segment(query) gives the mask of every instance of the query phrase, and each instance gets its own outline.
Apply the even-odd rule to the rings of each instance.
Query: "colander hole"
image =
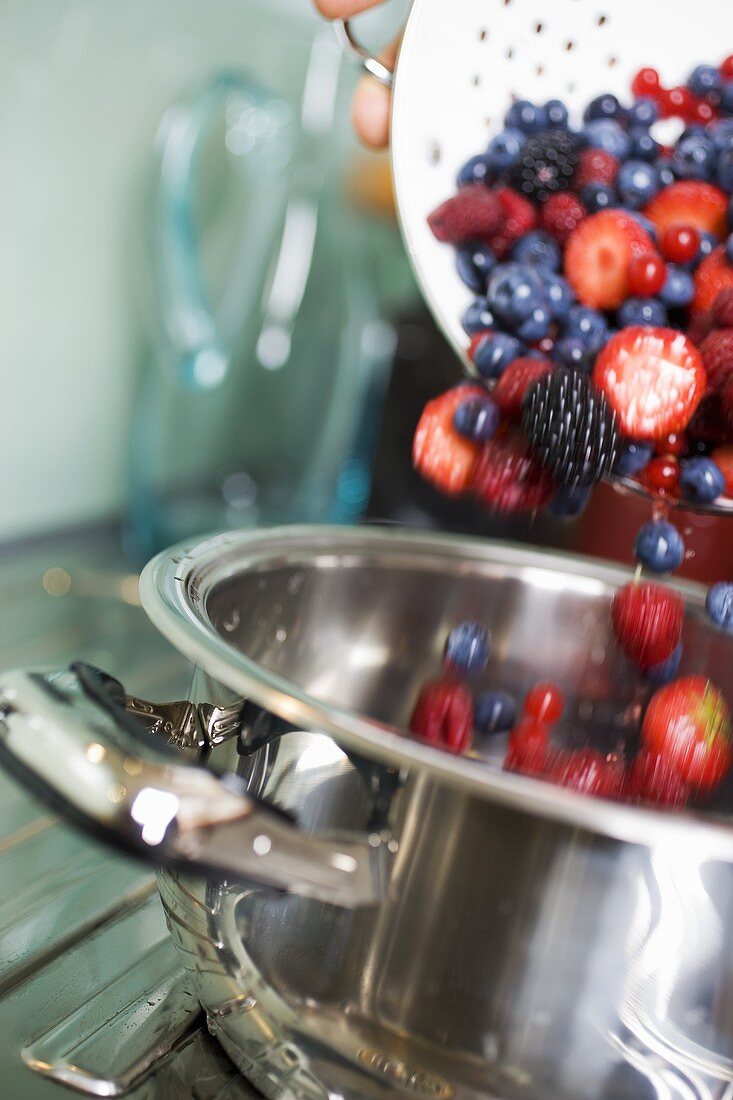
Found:
[[[488,35],[488,31],[486,29],[482,29],[479,34],[479,40],[483,42],[487,39]]]
[[[608,59],[607,63],[609,68],[615,67],[618,63],[618,57],[612,54]]]
[[[571,52],[575,47],[575,42],[572,40],[568,40],[565,45],[565,49],[567,52]]]
[[[511,4],[512,0],[504,0],[504,6],[508,7]]]
[[[573,93],[576,89],[577,85],[573,82],[569,82],[566,86],[566,91],[569,93]]]
[[[478,87],[481,82],[481,78],[480,74],[475,74],[472,78],[471,82],[473,86]]]
[[[538,22],[535,26],[535,33],[539,35],[539,34],[543,33],[544,29],[544,25],[542,22]]]
[[[597,24],[600,27],[604,26],[608,21],[608,17],[604,14],[598,15]]]
[[[428,149],[428,160],[431,165],[436,165],[440,162],[442,154],[441,147],[438,142],[433,142]]]
[[[506,58],[510,60],[514,57],[515,52],[513,47],[509,47],[506,52]]]
[[[544,67],[542,64],[538,64],[536,68],[536,75],[540,76],[544,74]]]

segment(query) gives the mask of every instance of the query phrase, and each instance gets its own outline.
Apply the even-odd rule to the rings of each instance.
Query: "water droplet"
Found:
[[[289,594],[296,595],[300,590],[305,579],[305,573],[301,571],[295,573],[288,579],[286,587]]]

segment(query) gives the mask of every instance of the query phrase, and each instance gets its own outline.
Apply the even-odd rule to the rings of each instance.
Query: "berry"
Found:
[[[463,247],[457,252],[456,263],[458,273],[463,282],[477,295],[484,295],[486,291],[487,280],[497,261],[489,246],[474,242]]]
[[[538,510],[548,503],[553,494],[554,486],[550,474],[544,470],[528,451],[521,434],[510,432],[500,438],[496,437],[483,447],[473,476],[473,490],[484,505],[500,512],[509,513]]]
[[[552,326],[552,318],[549,307],[545,302],[540,302],[533,310],[530,316],[519,325],[516,331],[518,337],[526,343],[534,344],[549,336]]]
[[[683,462],[680,478],[680,489],[682,494],[686,499],[700,503],[711,503],[725,493],[725,478],[721,470],[710,458],[702,457],[694,457]]]
[[[557,271],[561,262],[561,252],[555,240],[545,232],[541,230],[536,230],[526,235],[515,244],[512,253],[512,259],[518,263],[522,263],[553,272]]]
[[[526,198],[509,188],[496,188],[492,194],[500,202],[503,218],[502,223],[488,236],[488,242],[498,258],[503,259],[515,241],[525,235],[537,226],[537,214],[534,207]]]
[[[561,751],[554,754],[546,766],[544,777],[555,784],[585,795],[603,798],[617,798],[622,791],[625,779],[623,762],[617,758],[608,760],[599,752],[587,748],[571,751]]]
[[[473,337],[484,335],[486,331],[493,328],[496,322],[494,315],[489,308],[488,303],[485,297],[479,297],[469,305],[462,318],[462,325],[467,334]]]
[[[462,167],[457,174],[456,183],[459,188],[476,184],[486,186],[493,182],[494,174],[485,155],[472,156]]]
[[[718,69],[711,65],[697,65],[688,78],[687,85],[694,96],[700,98],[712,98],[719,97],[722,85],[722,78]]]
[[[640,480],[645,487],[660,496],[675,495],[678,488],[680,473],[680,466],[676,459],[665,456],[660,456],[652,460],[641,473]]]
[[[689,425],[689,432],[692,438],[706,444],[716,446],[727,441],[729,430],[720,399],[716,393],[704,398]]]
[[[480,623],[473,621],[462,622],[450,632],[445,643],[444,654],[444,663],[450,671],[473,672],[482,671],[486,666],[490,655],[491,641],[490,635]]]
[[[655,162],[655,166],[659,175],[660,184],[663,188],[667,188],[677,182],[670,163],[669,157],[665,156],[659,156]]]
[[[675,768],[663,755],[643,749],[634,760],[631,766],[624,793],[624,800],[631,803],[639,803],[661,808],[683,808],[688,802],[692,793],[689,787],[680,777]]]
[[[584,112],[584,121],[588,122],[601,119],[613,119],[622,118],[625,113],[617,97],[610,93],[603,93],[591,101],[586,108]]]
[[[611,154],[601,149],[590,148],[580,152],[574,183],[575,188],[579,191],[587,185],[593,183],[613,185],[617,177],[620,166],[619,160]]]
[[[681,225],[690,226],[699,230],[713,233],[719,238],[724,235],[728,200],[724,192],[709,183],[692,181],[679,181],[661,190],[643,212],[655,225],[660,236],[670,226]]]
[[[671,225],[663,232],[660,239],[662,253],[665,259],[674,263],[684,263],[692,261],[698,253],[700,246],[700,234],[694,227],[683,225]]]
[[[659,454],[671,456],[679,456],[683,454],[687,448],[687,439],[684,433],[672,433],[658,443],[657,449]]]
[[[556,342],[553,352],[553,358],[558,365],[571,369],[584,370],[589,370],[592,365],[594,355],[578,337],[564,337]]]
[[[593,373],[594,381],[605,394],[618,417],[621,432],[635,439],[658,440],[685,428],[703,396],[706,385],[706,373],[698,351],[685,335],[673,329],[632,327],[622,330],[609,340],[598,356]]]
[[[523,716],[548,725],[553,725],[561,718],[564,707],[564,697],[558,685],[551,681],[536,683],[526,696],[523,708]]]
[[[537,307],[544,304],[544,285],[538,272],[529,266],[513,262],[499,265],[491,274],[487,290],[487,297],[490,307],[502,323],[513,328],[529,318]]]
[[[654,98],[646,95],[641,98],[637,99],[628,111],[628,123],[630,128],[637,127],[643,127],[648,129],[659,117],[659,108]]]
[[[596,353],[604,346],[609,337],[609,329],[607,320],[604,314],[592,309],[581,306],[573,306],[570,310],[563,326],[563,335],[579,339],[589,351]]]
[[[718,241],[716,236],[707,232],[700,232],[700,248],[697,255],[692,262],[692,267],[697,267],[708,256],[712,253],[717,245]]]
[[[645,298],[633,297],[628,299],[622,304],[618,315],[619,323],[622,328],[633,326],[665,326],[668,322],[667,310],[660,302],[653,298]]]
[[[729,328],[733,329],[733,287],[720,292],[717,296],[713,304],[711,311],[711,320],[716,328]]]
[[[666,186],[669,182],[674,182],[674,176],[668,177],[666,173],[662,177],[661,168],[657,163],[660,156],[661,146],[646,129],[635,128],[628,131],[631,143],[630,156],[632,160],[646,161],[655,164],[658,186]]]
[[[726,257],[729,264],[733,265],[733,234],[730,234],[726,241],[725,246]]]
[[[659,74],[655,69],[648,67],[644,67],[637,72],[633,79],[631,88],[634,95],[641,97],[648,96],[656,101],[659,92],[661,88]]]
[[[488,163],[497,174],[508,171],[520,155],[526,140],[526,135],[518,129],[507,129],[492,138],[487,149],[486,156]]]
[[[720,245],[712,251],[710,255],[701,262],[694,276],[695,295],[692,305],[694,311],[698,312],[706,310],[712,306],[720,292],[733,287],[733,268],[726,258],[724,246]]]
[[[665,660],[647,670],[644,674],[646,681],[654,686],[661,686],[671,681],[677,674],[681,661],[683,650],[682,643],[679,643],[671,655]]]
[[[557,129],[540,133],[527,139],[517,160],[510,171],[510,179],[514,188],[523,195],[542,204],[553,194],[570,188],[578,163],[576,140],[565,130]]]
[[[582,134],[588,146],[592,148],[600,148],[622,161],[626,160],[630,151],[630,140],[627,134],[616,120],[600,119],[586,123]]]
[[[664,283],[659,293],[660,300],[670,308],[682,308],[690,304],[695,294],[695,284],[690,274],[681,268],[670,264],[666,270],[666,275]]]
[[[651,239],[631,216],[622,211],[612,210],[590,216],[582,222],[568,243],[565,255],[565,275],[579,300],[584,304],[595,308],[616,309],[629,294],[629,265],[634,256],[655,251]]]
[[[612,469],[617,457],[619,441],[615,418],[605,398],[583,372],[564,369],[557,369],[531,387],[525,398],[522,415],[522,425],[530,448],[536,457],[560,485],[575,487],[588,486],[599,480]]]
[[[662,520],[646,522],[638,531],[634,545],[634,553],[637,561],[643,566],[656,573],[665,573],[673,571],[681,565],[684,555],[684,543],[678,531],[671,523]]]
[[[713,460],[722,472],[725,479],[725,495],[729,497],[733,497],[733,444],[728,444],[718,448],[713,451],[711,456]]]
[[[509,738],[507,754],[503,765],[506,770],[532,776],[539,776],[544,772],[549,746],[549,727],[532,719],[523,719],[512,731]]]
[[[724,81],[733,80],[733,55],[730,55],[722,62],[719,68],[720,74]]]
[[[498,427],[500,420],[500,413],[494,400],[486,395],[471,397],[463,400],[456,410],[453,417],[453,425],[456,431],[465,438],[477,443],[485,442],[492,438]]]
[[[723,328],[710,333],[700,344],[699,351],[707,373],[709,388],[714,391],[721,389],[727,379],[733,372],[733,328]]]
[[[733,633],[733,583],[727,582],[720,582],[710,587],[706,597],[706,609],[714,623],[729,633]]]
[[[667,273],[665,264],[661,257],[654,253],[633,256],[629,266],[628,279],[629,291],[634,295],[642,297],[652,297],[660,291],[665,282]]]
[[[515,725],[517,708],[514,698],[505,691],[490,690],[482,693],[476,698],[474,718],[476,728],[482,733],[487,734],[503,733],[511,729]]]
[[[519,340],[502,332],[479,333],[472,341],[469,351],[469,355],[482,377],[488,379],[495,379],[499,377],[510,363],[521,355],[523,351],[523,346]]]
[[[730,193],[733,189],[733,147],[728,147],[719,153],[714,179],[717,185],[724,191]]]
[[[642,725],[641,736],[642,748],[659,755],[674,769],[681,780],[696,788],[709,790],[717,786],[728,771],[732,757],[730,744],[731,730],[728,709],[720,691],[704,676],[689,676],[680,678],[661,688],[654,694],[647,708]]]
[[[564,245],[588,212],[584,205],[574,193],[567,191],[563,191],[550,196],[541,208],[540,215],[540,226],[560,244]]]
[[[502,415],[508,421],[518,423],[521,418],[523,401],[529,388],[553,369],[553,364],[544,358],[519,358],[509,365],[500,378],[492,396]]]
[[[580,197],[590,213],[597,213],[615,207],[619,205],[617,191],[610,185],[599,183],[589,183],[580,190]]]
[[[553,273],[543,271],[542,274],[546,303],[554,320],[561,320],[567,315],[575,300],[571,288],[565,279]]]
[[[677,86],[661,93],[659,100],[660,106],[660,113],[663,118],[678,117],[686,119],[689,115],[695,103],[695,99],[687,88],[682,86]]]
[[[591,493],[591,487],[566,487],[561,488],[548,507],[548,511],[554,516],[560,518],[574,518],[583,512],[589,501]]]
[[[660,189],[659,175],[655,167],[643,160],[628,160],[620,169],[616,183],[617,188],[624,205],[635,210],[641,210],[656,194]]]
[[[503,220],[502,206],[496,195],[481,184],[475,184],[462,188],[456,195],[442,203],[428,218],[428,223],[434,235],[439,241],[454,244],[461,244],[489,236],[498,229]]]
[[[549,129],[560,129],[567,128],[569,116],[567,107],[560,99],[554,99],[547,102],[544,106],[544,111]]]
[[[473,728],[473,700],[466,686],[445,677],[427,683],[421,690],[410,720],[410,730],[428,742],[456,753],[462,753],[470,747]]]
[[[656,583],[635,583],[631,582],[617,591],[611,603],[611,620],[616,637],[623,652],[643,670],[648,669],[669,658],[680,641],[684,614],[684,605],[681,596],[673,590]]]
[[[728,427],[733,429],[733,377],[728,377],[723,386],[720,395],[720,403],[722,414],[727,422]],[[729,487],[726,492],[728,496],[733,496],[733,490]]]
[[[431,401],[425,406],[416,430],[413,443],[413,464],[423,478],[448,495],[456,495],[466,490],[471,483],[479,453],[479,447],[461,436],[453,427],[453,419],[457,409],[465,400],[473,398],[482,399],[485,393],[480,386],[462,385],[445,393]]]
[[[703,133],[692,133],[681,138],[676,147],[670,159],[672,169],[678,178],[684,180],[707,180],[711,178],[717,159],[717,151],[713,141]]]
[[[653,458],[653,446],[644,442],[628,441],[624,444],[613,471],[620,477],[631,477],[641,472]]]
[[[507,129],[514,129],[526,134],[531,134],[545,129],[547,122],[547,117],[543,108],[535,105],[526,100],[518,100],[513,103],[506,114],[504,122]]]

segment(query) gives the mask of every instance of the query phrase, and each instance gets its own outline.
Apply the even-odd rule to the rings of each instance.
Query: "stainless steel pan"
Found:
[[[669,815],[590,799],[500,770],[501,740],[480,759],[453,757],[402,733],[419,685],[438,670],[442,642],[450,626],[469,616],[489,623],[495,638],[487,680],[521,694],[539,677],[560,680],[570,704],[564,736],[608,744],[631,732],[643,696],[609,636],[608,602],[627,572],[585,561],[478,541],[375,529],[292,528],[223,536],[161,555],[144,572],[141,595],[150,618],[194,664],[190,699],[161,707],[130,698],[116,681],[85,667],[48,677],[7,673],[0,684],[0,747],[4,762],[42,795],[86,825],[161,864],[160,891],[183,962],[193,973],[211,1025],[232,1058],[268,1097],[364,1100],[392,1096],[557,1100],[561,1098],[724,1097],[733,1089],[733,841],[726,790],[706,814]],[[732,700],[733,642],[705,620],[700,589],[688,585],[683,672],[707,671]]]

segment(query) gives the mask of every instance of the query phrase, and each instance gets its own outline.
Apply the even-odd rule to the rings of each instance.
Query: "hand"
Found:
[[[352,120],[357,133],[365,144],[376,149],[384,148],[388,144],[389,134],[391,98],[390,92],[370,76],[366,75],[361,80],[355,93],[352,108]],[[382,2],[382,0],[315,0],[316,5],[322,14],[330,19],[349,18]],[[385,64],[391,67],[395,61],[399,42],[395,42],[379,57]]]

